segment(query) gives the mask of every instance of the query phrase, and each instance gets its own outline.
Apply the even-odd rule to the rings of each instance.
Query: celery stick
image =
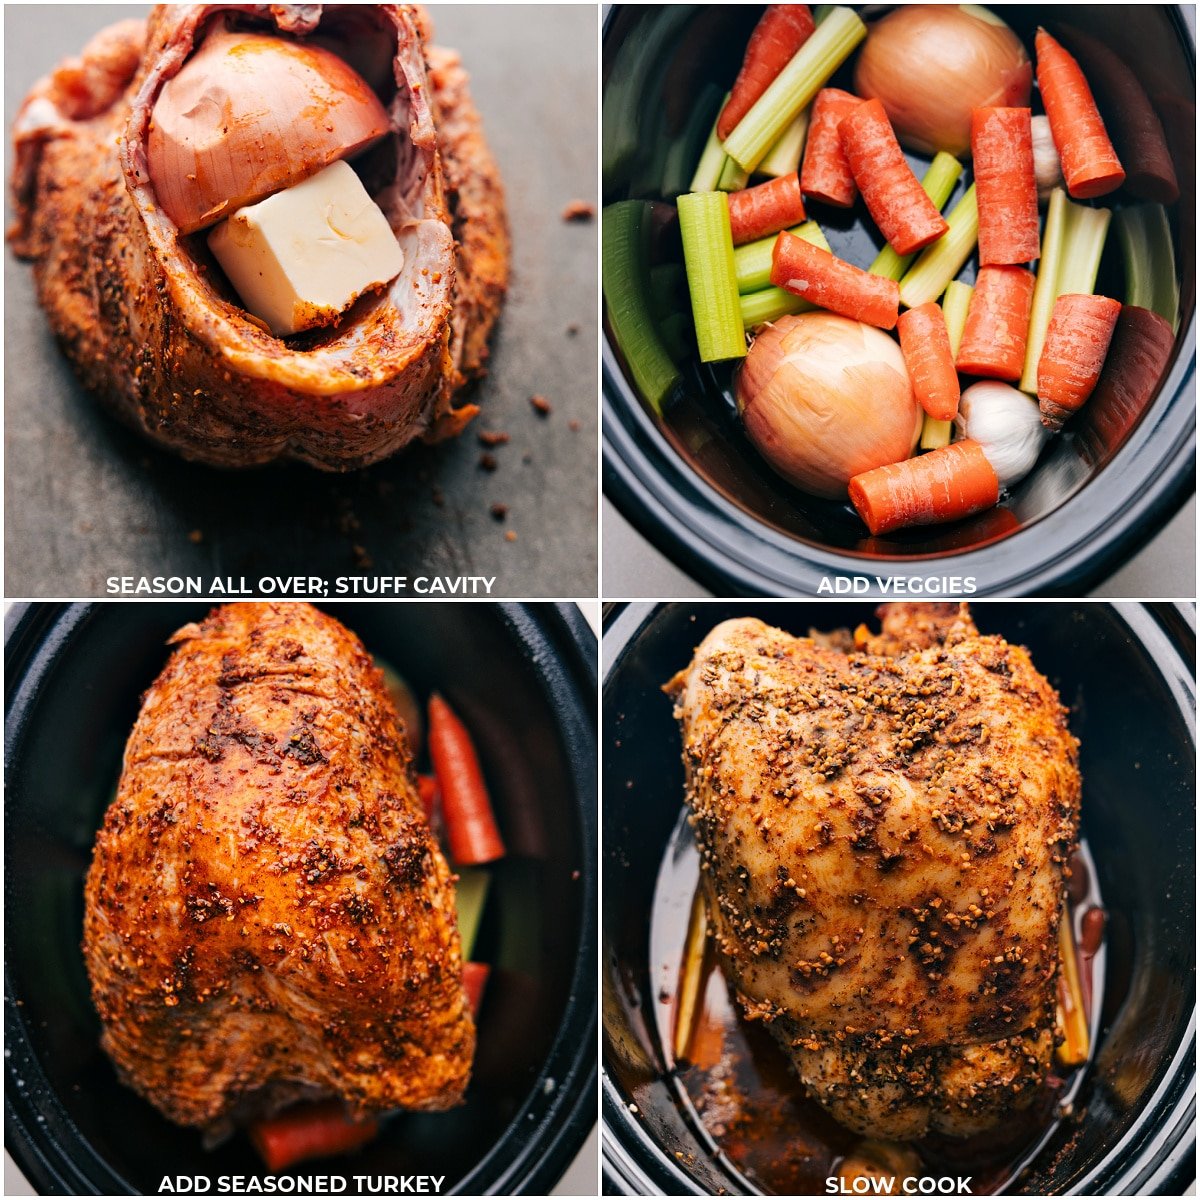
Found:
[[[727,160],[727,156],[717,134],[717,125],[720,114],[729,98],[729,93],[726,93],[713,120],[710,132],[694,174],[688,192],[710,192],[716,190],[725,164]]]
[[[942,309],[948,332],[952,355],[957,358],[974,288],[965,282],[954,280],[946,287],[942,302]]]
[[[921,252],[917,260],[900,282],[900,300],[907,307],[914,307],[938,299],[965,264],[976,244],[978,233],[978,214],[975,187],[972,183],[947,218],[949,228],[943,236]]]
[[[658,335],[650,307],[648,280],[648,264],[650,249],[650,205],[639,201],[623,201],[606,207],[602,214],[602,265],[603,291],[613,337],[628,367],[636,389],[660,417],[664,402],[679,378],[679,372]]]
[[[926,172],[922,182],[923,189],[940,211],[946,204],[963,170],[962,164],[954,157],[943,151],[938,151]],[[899,256],[891,246],[886,244],[868,269],[869,273],[885,277],[898,282],[902,279],[916,255]]]
[[[455,896],[462,957],[465,962],[471,958],[477,938],[490,882],[490,872],[484,869],[461,867],[456,870],[459,878],[455,891]]]
[[[735,265],[740,293],[745,294],[769,287],[773,250],[779,234],[775,234],[735,248]],[[808,221],[787,231],[829,252],[831,248],[823,232],[815,221]]]
[[[922,430],[919,445],[921,450],[932,450],[939,449],[950,444],[953,426],[952,421],[937,420],[926,413],[923,417]]]
[[[739,304],[742,322],[747,331],[764,323],[776,320],[785,315],[809,311],[815,308],[812,303],[793,293],[779,287],[772,286],[740,297]]]
[[[1153,311],[1169,322],[1173,329],[1178,329],[1179,286],[1176,276],[1174,251],[1167,213],[1162,204],[1142,204],[1116,211],[1115,217],[1116,229],[1121,249],[1126,281],[1126,303]]]
[[[738,303],[738,292],[727,197],[722,191],[681,195],[678,201],[678,216],[701,362],[711,362],[744,357],[746,353],[745,337]]]
[[[1071,203],[1062,189],[1057,188],[1052,191],[1045,221],[1036,283],[1033,296],[1023,372],[1018,385],[1019,389],[1032,395],[1037,394],[1037,370],[1055,301],[1062,294],[1091,294],[1094,288],[1111,214],[1109,210]]]
[[[727,156],[717,183],[717,190],[725,192],[732,192],[740,190],[746,187],[749,181],[749,173],[745,171],[731,158]]]
[[[664,197],[673,201],[676,196],[688,190],[693,167],[702,151],[707,136],[713,122],[713,115],[723,104],[720,90],[714,85],[708,82],[693,105],[683,129],[669,148],[664,165],[660,194]]]
[[[770,149],[757,168],[759,174],[775,178],[788,175],[798,170],[810,121],[811,106],[804,109],[791,123]]]
[[[806,106],[867,34],[866,26],[852,10],[840,6],[834,8],[771,84],[725,141],[725,151],[745,169],[752,172],[794,119]]]

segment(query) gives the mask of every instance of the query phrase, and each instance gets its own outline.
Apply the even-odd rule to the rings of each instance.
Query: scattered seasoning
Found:
[[[193,544],[200,545],[203,541],[203,532],[199,529],[195,529],[189,532],[188,537],[189,541]]]
[[[505,532],[505,540],[509,542],[515,542],[517,539],[517,533],[511,529]]]
[[[589,222],[595,217],[595,206],[585,201],[576,199],[569,202],[563,210],[562,219],[567,222]]]
[[[497,469],[498,463],[496,457],[489,452],[485,452],[480,455],[478,462],[478,466],[482,469],[489,472],[493,472]]]
[[[577,336],[581,328],[578,323],[573,322],[567,325],[566,332],[568,337],[573,337]]]
[[[525,451],[522,456],[522,462],[526,465],[532,464],[533,458],[532,453],[529,451]]]
[[[477,435],[479,442],[484,446],[488,448],[493,448],[501,445],[506,444],[510,441],[510,435],[506,432],[498,431],[480,430]]]
[[[573,432],[579,432],[581,428],[581,424],[579,420],[573,419],[568,422],[568,428]]]
[[[553,411],[551,404],[545,397],[539,394],[536,394],[530,397],[530,403],[539,416],[544,417],[548,417]]]
[[[491,516],[497,521],[503,521],[507,515],[509,510],[509,506],[503,503],[493,503],[490,508]]]

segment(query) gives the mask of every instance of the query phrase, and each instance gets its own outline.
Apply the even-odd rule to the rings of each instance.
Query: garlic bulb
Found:
[[[1036,115],[1031,120],[1034,165],[1039,203],[1047,203],[1053,188],[1064,186],[1060,157],[1052,136],[1048,118],[1043,115]]]
[[[1041,423],[1038,402],[1010,385],[996,381],[984,381],[970,386],[962,394],[955,426],[960,436],[970,438],[979,443],[998,478],[1001,488],[1013,487],[1032,469],[1050,433]]]

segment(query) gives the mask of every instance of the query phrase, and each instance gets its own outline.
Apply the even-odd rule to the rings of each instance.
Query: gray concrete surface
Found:
[[[438,41],[461,51],[506,185],[514,244],[512,288],[494,345],[491,374],[471,395],[484,409],[471,431],[453,442],[414,450],[366,471],[334,478],[299,466],[233,474],[191,465],[154,448],[104,415],[76,382],[34,300],[30,267],[5,255],[6,596],[98,596],[108,575],[356,574],[364,551],[373,564],[364,573],[496,575],[496,595],[534,597],[596,594],[596,296],[598,223],[565,223],[560,214],[571,199],[596,200],[597,11],[591,6],[432,5]],[[65,55],[77,53],[92,33],[116,18],[147,11],[139,6],[25,5],[5,9],[5,127],[28,87]],[[513,440],[495,450],[498,470],[482,471],[476,429],[506,430]],[[553,414],[539,418],[528,401],[535,392],[551,400]],[[490,515],[496,502],[509,506],[504,521]]]

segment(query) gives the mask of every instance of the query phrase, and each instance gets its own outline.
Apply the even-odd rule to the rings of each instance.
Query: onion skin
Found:
[[[1022,43],[1008,26],[983,20],[955,5],[901,5],[872,25],[855,67],[854,92],[865,99],[879,98],[903,147],[928,155],[943,150],[959,158],[970,155],[971,109],[985,106],[1028,107],[1034,71]]]
[[[859,473],[910,458],[922,428],[922,412],[913,392],[899,346],[876,328],[831,313],[813,312],[785,317],[760,331],[738,372],[735,385],[738,406],[748,437],[772,468],[786,480],[805,491],[828,499],[846,499],[849,480]]]
[[[342,58],[322,47],[258,33],[235,33],[217,28],[164,86],[155,105],[147,143],[148,169],[161,207],[183,234],[207,227],[239,207],[259,201],[360,150],[387,132],[391,124],[380,100],[363,79]]]

